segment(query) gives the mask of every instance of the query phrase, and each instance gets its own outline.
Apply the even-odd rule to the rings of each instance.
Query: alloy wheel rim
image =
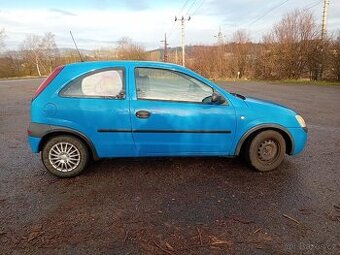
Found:
[[[68,142],[59,142],[52,146],[50,150],[48,155],[49,157],[49,161],[53,168],[61,172],[69,172],[75,169],[80,163],[81,157],[80,152],[76,146]]]

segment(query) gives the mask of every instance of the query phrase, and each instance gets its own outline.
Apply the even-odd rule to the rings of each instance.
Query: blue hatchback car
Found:
[[[28,130],[28,139],[32,152],[41,153],[43,163],[49,172],[60,177],[71,177],[82,173],[90,159],[126,157],[202,156],[218,156],[233,157],[241,155],[258,171],[271,171],[280,165],[286,154],[293,155],[300,153],[306,144],[307,136],[307,129],[303,118],[291,109],[277,104],[228,92],[207,79],[184,67],[167,63],[128,61],[112,61],[110,62],[92,62],[76,63],[57,67],[37,90],[31,103],[31,120]]]

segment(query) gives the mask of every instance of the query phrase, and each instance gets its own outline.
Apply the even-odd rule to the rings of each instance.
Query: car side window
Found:
[[[123,74],[123,70],[119,69],[108,70],[96,72],[85,76],[78,79],[74,81],[62,91],[62,96],[79,97],[105,97],[120,98],[124,98],[124,89]]]
[[[171,101],[192,102],[201,102],[207,97],[211,96],[214,90],[209,86],[192,77],[185,74],[169,70],[150,68],[136,68],[135,73],[136,81],[137,97],[138,99],[161,100]]]

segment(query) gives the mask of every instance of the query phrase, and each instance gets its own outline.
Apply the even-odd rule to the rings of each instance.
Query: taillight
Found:
[[[41,92],[50,84],[57,75],[61,72],[64,67],[65,66],[59,66],[46,78],[38,88],[35,93],[32,100],[33,100],[37,97],[38,97]]]

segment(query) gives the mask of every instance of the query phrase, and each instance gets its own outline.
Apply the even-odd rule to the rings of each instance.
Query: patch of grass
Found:
[[[211,79],[212,81],[217,82],[233,82],[242,83],[257,82],[269,84],[282,85],[290,85],[288,84],[295,85],[305,85],[324,86],[340,86],[340,82],[324,81],[320,81],[300,80],[268,80],[246,79],[242,79],[236,80],[238,79],[222,79],[224,80],[218,79]]]
[[[326,86],[340,86],[340,82],[324,81],[318,81],[300,80],[283,80],[279,81],[272,81],[275,82],[287,84],[291,84],[306,85]]]
[[[0,80],[18,80],[33,79],[43,79],[47,77],[45,76],[21,76],[17,77],[1,77]]]

